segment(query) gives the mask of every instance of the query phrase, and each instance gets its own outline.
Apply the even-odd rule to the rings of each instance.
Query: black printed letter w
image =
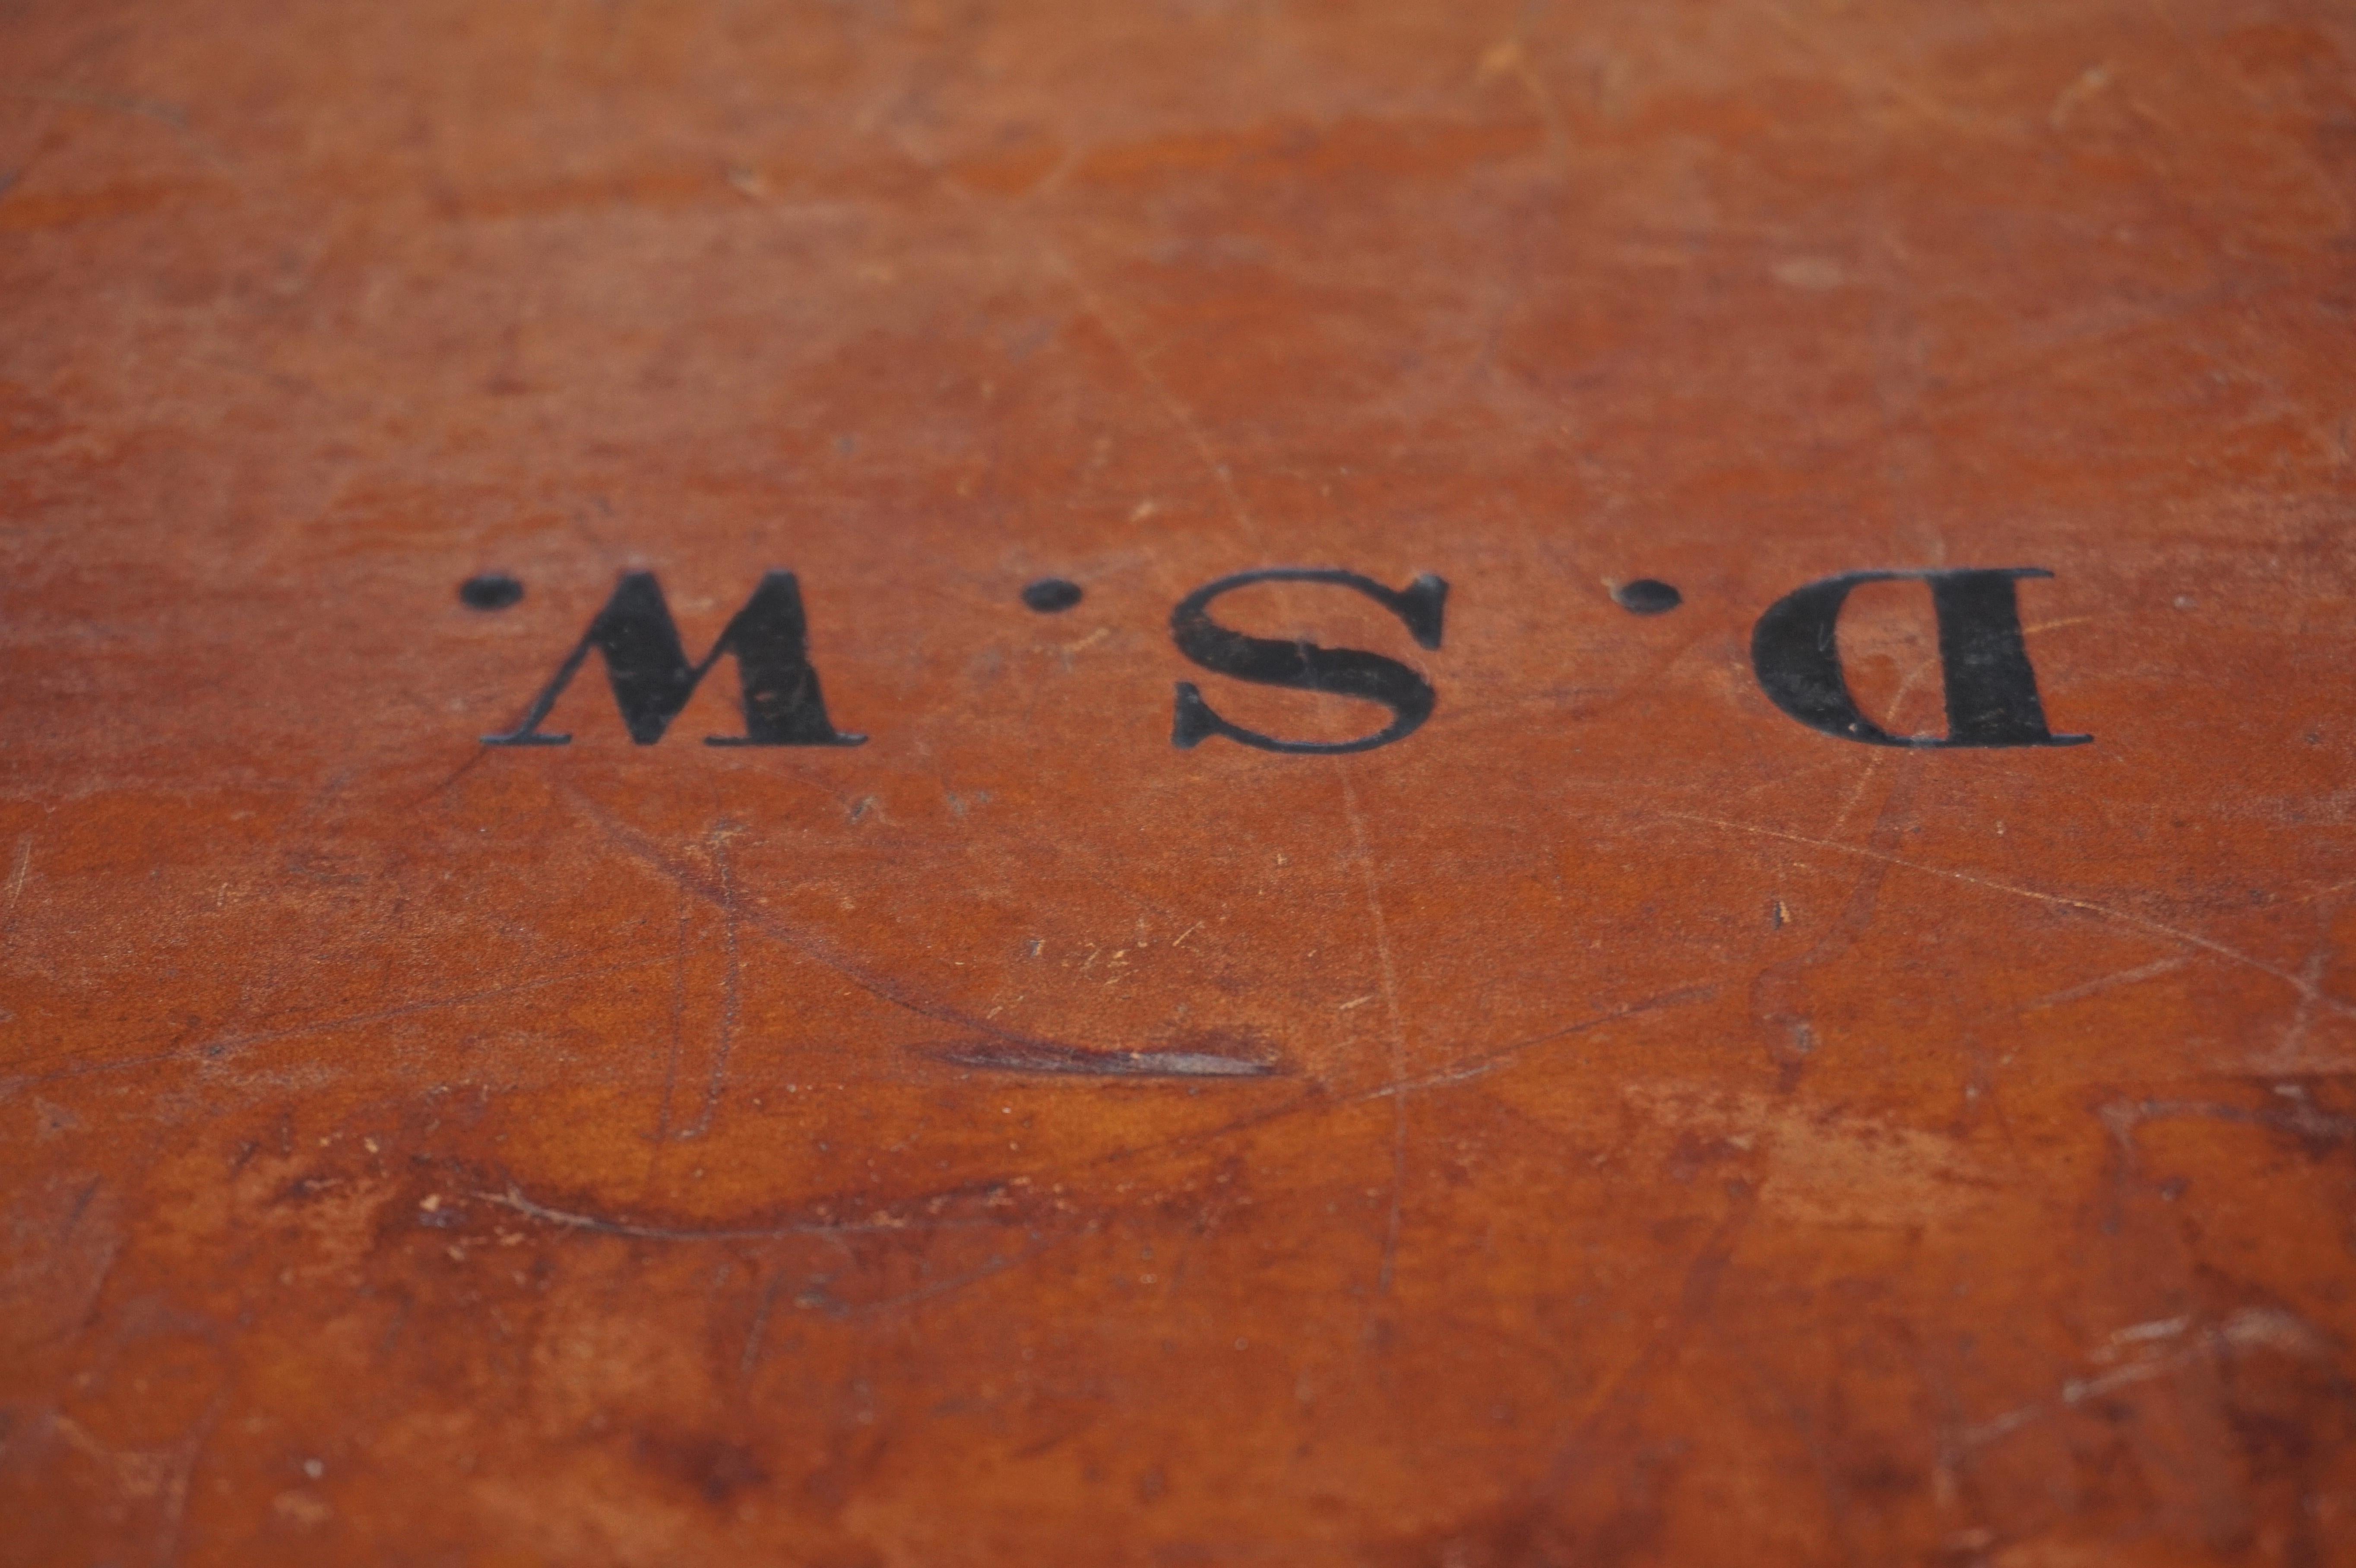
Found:
[[[707,736],[705,744],[730,746],[847,746],[863,743],[866,736],[836,732],[824,708],[818,675],[809,660],[806,614],[793,573],[769,571],[701,663],[691,665],[659,584],[650,572],[628,572],[514,731],[484,737],[486,745],[565,745],[570,734],[544,734],[538,729],[594,648],[603,655],[612,692],[633,741],[645,746],[659,741],[713,664],[725,654],[737,661],[744,730],[741,737]]]

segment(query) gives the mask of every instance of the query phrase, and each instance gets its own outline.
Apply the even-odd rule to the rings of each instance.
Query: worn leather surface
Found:
[[[2356,16],[2335,4],[1194,4],[31,3],[0,9],[0,1563],[917,1565],[2321,1564],[2356,1560],[2351,1341],[2356,866],[2350,820]],[[1834,573],[2024,566],[2019,616],[2059,747],[1895,749],[1817,733],[1762,696],[1749,644],[1771,603]],[[744,728],[723,660],[657,745],[632,744],[594,650],[548,721],[569,747],[498,747],[628,571],[652,571],[697,658],[769,570],[796,573],[828,712],[862,747],[705,747]],[[1172,642],[1173,606],[1220,576],[1280,566],[1449,583],[1441,645],[1331,582],[1260,582],[1218,601],[1225,625],[1387,656],[1438,695],[1413,735],[1355,755],[1171,744],[1176,682],[1256,732],[1332,742],[1379,726],[1380,709],[1199,669]],[[1919,582],[1860,587],[1838,632],[1858,703],[1901,734],[1940,731],[1937,633]],[[1681,606],[1639,617],[1611,596],[1639,577],[1675,584]],[[458,585],[500,571],[521,603],[469,609]],[[1085,595],[1050,614],[1018,597],[1050,576]]]

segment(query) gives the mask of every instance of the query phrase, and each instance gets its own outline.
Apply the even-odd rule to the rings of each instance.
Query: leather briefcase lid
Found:
[[[2352,23],[2339,5],[1526,7],[873,4],[205,5],[26,5],[0,18],[0,1559],[10,1563],[1324,1565],[2327,1563],[2356,1532],[2350,1382],[2356,861],[2351,822]]]

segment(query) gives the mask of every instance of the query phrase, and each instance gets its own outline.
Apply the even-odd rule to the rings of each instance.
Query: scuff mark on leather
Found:
[[[1215,1078],[1274,1076],[1281,1072],[1280,1064],[1271,1059],[1184,1048],[1102,1051],[1044,1042],[1012,1042],[993,1040],[961,1041],[916,1049],[948,1064],[993,1071],[1038,1074],[1147,1078]]]

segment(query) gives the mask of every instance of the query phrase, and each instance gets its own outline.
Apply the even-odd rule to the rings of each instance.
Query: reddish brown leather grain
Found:
[[[2353,590],[2356,16],[2322,0],[1898,5],[709,3],[33,4],[0,11],[0,1562],[19,1564],[1558,1565],[2336,1563],[2355,1561]],[[1811,731],[1762,695],[1748,640],[1779,596],[1845,571],[2014,566],[2045,710],[2075,748],[1893,750]],[[630,743],[594,655],[550,720],[570,747],[495,748],[628,570],[653,571],[699,657],[767,569],[797,573],[829,712],[863,748],[707,748],[740,726],[723,667],[657,745]],[[1442,645],[1331,585],[1260,584],[1219,602],[1226,624],[1409,662],[1439,693],[1417,733],[1354,756],[1170,744],[1175,682],[1268,733],[1340,741],[1380,711],[1208,674],[1173,646],[1172,606],[1224,574],[1285,565],[1450,582]],[[1860,588],[1840,631],[1860,702],[1903,731],[1937,731],[1941,669],[1919,585]],[[466,609],[457,585],[496,569],[526,586],[512,609]],[[1639,618],[1610,593],[1644,576],[1677,585],[1682,607]],[[1017,598],[1049,575],[1087,595],[1050,616]],[[1267,1066],[1258,1076],[1175,1073],[1173,1055]]]

